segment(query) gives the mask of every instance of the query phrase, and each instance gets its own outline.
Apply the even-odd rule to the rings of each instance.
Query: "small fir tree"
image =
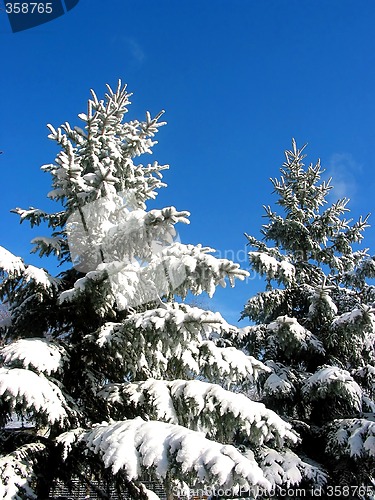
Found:
[[[243,278],[248,274],[230,260],[214,258],[211,248],[175,242],[175,223],[188,223],[188,214],[172,207],[146,211],[146,204],[164,184],[161,179],[165,165],[136,163],[137,157],[151,152],[160,123],[161,113],[153,119],[148,112],[145,121],[123,121],[130,95],[120,83],[114,92],[109,86],[104,100],[99,100],[93,91],[86,113],[79,115],[85,128],[72,127],[67,123],[56,130],[50,125],[50,136],[61,147],[54,164],[41,167],[52,176],[53,189],[47,196],[62,203],[62,210],[51,214],[36,208],[14,210],[34,227],[44,223],[52,230],[50,236],[34,238],[35,251],[42,255],[53,255],[68,268],[55,278],[43,269],[28,265],[5,249],[0,248],[1,297],[11,313],[1,325],[6,344],[1,350],[0,386],[1,446],[0,469],[0,496],[7,499],[30,498],[47,499],[57,479],[68,486],[75,477],[86,483],[102,498],[108,498],[108,486],[115,486],[122,499],[128,493],[132,499],[157,497],[143,483],[149,477],[162,481],[170,496],[175,487],[218,487],[244,491],[256,487],[268,490],[277,484],[295,484],[303,477],[315,477],[320,471],[303,461],[288,448],[299,440],[289,424],[261,403],[252,401],[238,391],[271,369],[235,348],[223,335],[237,337],[239,330],[225,322],[220,314],[188,306],[183,301],[189,291],[197,296],[205,291],[212,295],[217,285]],[[28,429],[9,430],[7,424],[15,414],[29,423]]]
[[[300,458],[317,465],[323,473],[328,474],[328,487],[337,486],[336,497],[373,498],[375,461],[375,360],[374,351],[375,329],[375,288],[367,280],[375,277],[375,260],[364,250],[358,249],[369,217],[361,218],[355,223],[346,219],[348,199],[342,199],[329,206],[327,198],[332,188],[330,181],[321,181],[322,169],[319,161],[305,168],[303,149],[298,149],[293,139],[292,150],[285,152],[286,160],[281,169],[281,177],[272,181],[278,204],[283,210],[282,216],[269,206],[265,207],[267,222],[262,228],[263,241],[246,234],[250,246],[256,250],[249,253],[252,268],[266,278],[266,291],[259,293],[247,302],[242,315],[253,322],[254,326],[247,327],[240,344],[246,347],[248,353],[262,360],[273,372],[260,376],[258,387],[261,401],[293,425],[302,437],[298,451]]]

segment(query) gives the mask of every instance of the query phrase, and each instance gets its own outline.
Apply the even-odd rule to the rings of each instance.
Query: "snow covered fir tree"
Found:
[[[364,499],[375,498],[375,358],[374,351],[375,329],[375,288],[370,282],[375,276],[375,259],[360,245],[368,218],[361,218],[356,222],[346,219],[348,198],[330,204],[327,199],[331,192],[331,180],[322,180],[323,171],[319,161],[306,167],[303,162],[305,156],[293,140],[291,151],[285,151],[286,159],[279,179],[271,179],[277,198],[277,204],[284,212],[269,206],[265,207],[266,224],[262,226],[262,240],[246,235],[252,250],[249,254],[252,269],[264,276],[267,284],[266,290],[249,299],[242,314],[254,323],[242,331],[242,339],[237,345],[245,346],[248,353],[262,360],[272,371],[268,373],[263,372],[257,381],[260,400],[291,424],[301,437],[297,452],[302,460],[315,464],[328,479],[322,497],[329,496]]]
[[[79,115],[84,128],[64,124],[58,130],[49,125],[50,137],[60,148],[54,163],[41,167],[52,176],[52,188],[47,197],[60,203],[61,209],[51,214],[38,208],[14,209],[21,219],[48,232],[49,236],[34,238],[34,252],[64,264],[64,271],[54,277],[44,269],[26,263],[6,249],[0,248],[1,298],[9,313],[1,322],[2,340],[0,378],[1,453],[0,462],[0,497],[7,499],[49,499],[57,482],[70,486],[74,478],[85,483],[98,498],[110,498],[109,490],[114,488],[120,498],[154,499],[158,496],[144,485],[147,477],[161,482],[169,498],[177,498],[192,488],[214,491],[221,488],[238,494],[256,488],[258,493],[269,491],[275,484],[296,485],[303,479],[314,484],[323,476],[317,467],[300,459],[293,451],[299,439],[291,425],[260,402],[253,401],[243,394],[259,377],[272,372],[271,368],[233,346],[229,338],[236,338],[242,332],[224,321],[220,314],[184,304],[188,292],[213,294],[217,286],[247,276],[237,263],[213,257],[211,248],[176,242],[176,223],[188,223],[188,212],[169,208],[147,210],[146,202],[155,198],[167,165],[137,163],[138,157],[152,152],[162,113],[153,118],[147,112],[145,121],[124,121],[130,95],[120,82],[115,91],[109,87],[105,99],[99,100],[93,90],[85,113]],[[358,321],[367,326],[372,310],[358,309],[352,320],[343,315],[337,322],[337,333],[347,322],[354,331]],[[340,385],[363,397],[348,372],[338,369],[338,377],[349,377]],[[25,428],[9,429],[9,423],[16,416],[29,424]],[[363,420],[343,422],[342,426],[350,435]],[[310,345],[322,356],[323,346],[305,333]],[[367,365],[361,366],[354,376],[366,376]],[[321,303],[317,300],[313,318],[319,318]],[[281,386],[276,397],[281,401],[285,391]],[[354,304],[357,296],[348,294],[347,301]],[[336,436],[334,427],[331,434],[332,443]]]

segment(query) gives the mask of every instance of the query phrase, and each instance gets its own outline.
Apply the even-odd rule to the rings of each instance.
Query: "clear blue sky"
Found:
[[[146,110],[154,114],[165,108],[168,125],[160,131],[153,157],[172,166],[165,176],[168,187],[159,196],[153,207],[173,206],[191,211],[191,226],[179,228],[183,243],[202,243],[216,248],[221,256],[237,254],[244,268],[245,231],[257,235],[262,222],[262,205],[274,202],[269,177],[278,176],[284,149],[288,148],[292,137],[300,144],[309,143],[307,160],[321,159],[337,188],[336,195],[350,197],[354,216],[374,211],[375,165],[375,2],[352,0],[145,0],[138,2],[123,0],[80,0],[79,4],[65,15],[51,22],[29,30],[12,34],[6,14],[0,11],[1,75],[0,147],[1,154],[0,244],[29,261],[51,269],[47,260],[39,262],[29,254],[29,240],[44,231],[28,231],[26,225],[19,226],[17,216],[8,212],[15,206],[52,209],[45,198],[50,182],[49,176],[39,171],[40,165],[53,162],[57,149],[47,138],[46,122],[57,126],[66,121],[79,125],[77,114],[85,109],[90,87],[102,96],[106,82],[114,85],[120,77],[134,94],[128,118],[143,118]],[[213,304],[231,321],[236,321],[247,298],[264,285],[257,279],[246,285],[218,293]],[[375,230],[368,229],[366,244],[375,249]]]

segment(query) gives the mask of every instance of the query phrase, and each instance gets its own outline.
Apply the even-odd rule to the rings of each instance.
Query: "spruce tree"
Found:
[[[86,112],[79,115],[85,126],[73,128],[67,123],[56,129],[49,124],[50,138],[60,147],[55,162],[41,168],[52,176],[52,188],[47,197],[60,203],[62,208],[52,214],[37,208],[15,209],[21,220],[49,231],[49,236],[33,238],[34,252],[57,259],[66,269],[56,276],[27,263],[0,247],[1,297],[9,312],[1,324],[5,346],[1,350],[0,386],[1,446],[0,469],[0,497],[8,499],[47,499],[57,480],[69,486],[74,477],[85,482],[102,498],[109,498],[107,485],[116,488],[121,498],[157,498],[143,483],[149,477],[161,481],[170,497],[176,487],[231,488],[235,491],[263,488],[268,491],[275,483],[294,484],[302,477],[315,477],[320,471],[303,461],[289,449],[299,440],[292,426],[263,404],[249,399],[243,393],[247,385],[253,384],[259,375],[271,371],[263,363],[237,349],[228,338],[239,336],[240,330],[226,323],[220,314],[187,305],[184,301],[188,292],[213,294],[217,286],[243,278],[248,274],[231,261],[213,257],[211,247],[183,244],[175,240],[177,222],[187,223],[189,214],[171,207],[147,210],[146,204],[164,185],[161,174],[168,166],[157,163],[137,163],[138,158],[152,152],[162,113],[153,118],[147,112],[145,121],[124,121],[130,95],[120,83],[115,91],[109,87],[105,99],[100,100],[93,91]],[[11,430],[7,426],[15,414],[29,424],[25,429]]]
[[[280,179],[271,179],[280,209],[264,206],[267,223],[262,226],[262,240],[246,235],[252,250],[249,254],[251,267],[266,279],[266,290],[251,298],[246,305],[241,317],[250,319],[253,324],[246,328],[239,345],[245,346],[248,353],[262,360],[273,372],[261,376],[258,381],[259,399],[294,426],[301,436],[298,453],[302,460],[315,464],[328,479],[323,495],[356,498],[373,498],[375,461],[375,358],[374,351],[375,329],[375,288],[368,280],[375,277],[375,258],[359,245],[363,238],[363,232],[368,225],[368,216],[355,222],[346,218],[348,199],[342,199],[330,204],[327,198],[332,189],[331,180],[322,180],[323,170],[319,161],[306,167],[303,162],[305,156],[293,139],[291,151],[286,151]]]

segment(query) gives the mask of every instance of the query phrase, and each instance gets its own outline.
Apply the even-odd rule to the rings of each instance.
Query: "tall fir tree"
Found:
[[[249,244],[254,250],[249,253],[251,268],[266,279],[266,291],[258,293],[246,303],[242,316],[250,319],[254,325],[244,329],[239,345],[245,346],[248,353],[262,360],[273,372],[260,375],[258,386],[260,400],[293,425],[302,438],[297,451],[301,459],[315,464],[327,477],[326,494],[330,496],[371,499],[375,491],[375,358],[374,351],[375,329],[375,287],[368,282],[375,274],[375,259],[369,255],[368,249],[360,249],[364,229],[368,226],[368,216],[355,222],[346,219],[348,198],[330,204],[327,198],[332,190],[331,181],[320,180],[323,172],[319,161],[306,167],[303,162],[305,156],[293,140],[291,151],[286,151],[280,179],[271,179],[282,214],[269,206],[264,207],[267,223],[262,226],[262,241],[246,234]]]
[[[154,137],[161,125],[161,113],[153,119],[148,112],[145,121],[124,121],[130,95],[120,83],[115,91],[109,87],[104,100],[100,100],[93,91],[86,112],[79,115],[85,128],[73,127],[66,123],[56,130],[51,125],[49,137],[61,147],[54,163],[41,168],[52,175],[53,188],[48,197],[61,203],[62,209],[52,214],[36,208],[15,209],[21,220],[50,229],[50,236],[34,238],[34,251],[43,256],[53,255],[68,268],[55,277],[0,248],[1,296],[10,313],[1,323],[5,345],[1,350],[0,386],[1,446],[0,469],[0,497],[8,499],[47,499],[56,481],[70,485],[73,477],[85,482],[102,498],[110,498],[104,484],[116,487],[122,499],[128,493],[132,499],[157,498],[144,484],[145,477],[161,480],[170,498],[175,488],[198,487],[207,488],[218,487],[244,491],[255,487],[269,489],[275,484],[296,484],[304,477],[314,480],[320,473],[316,467],[304,462],[290,449],[299,440],[292,426],[259,402],[252,401],[239,391],[271,369],[253,357],[246,355],[223,337],[239,336],[240,330],[226,323],[220,314],[187,305],[184,301],[188,292],[213,294],[217,285],[243,278],[248,274],[230,260],[214,258],[209,247],[186,245],[175,240],[175,223],[188,221],[188,212],[177,211],[174,207],[146,211],[146,204],[164,184],[161,179],[165,165],[136,163],[137,157],[152,152]],[[14,414],[28,421],[28,429],[9,430],[7,424]]]

